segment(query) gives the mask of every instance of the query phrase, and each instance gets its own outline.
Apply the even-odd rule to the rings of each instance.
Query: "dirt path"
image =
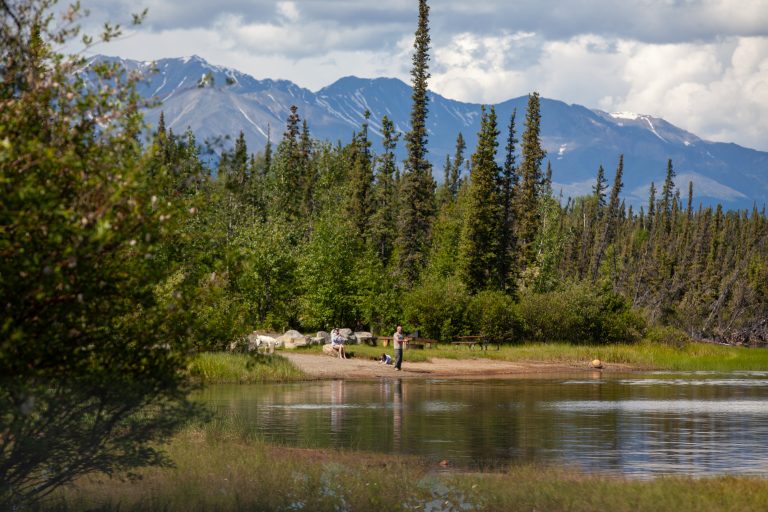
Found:
[[[283,351],[281,354],[292,362],[300,369],[311,377],[322,379],[366,379],[389,378],[429,378],[440,377],[463,378],[530,378],[538,376],[547,377],[556,374],[571,374],[598,373],[602,370],[593,370],[587,362],[580,365],[573,365],[554,363],[524,362],[513,362],[484,359],[463,359],[459,360],[435,358],[425,362],[412,362],[404,361],[402,371],[398,372],[390,365],[385,365],[369,359],[355,358],[344,360],[324,355]],[[608,365],[603,371],[632,371],[631,367],[623,365]]]

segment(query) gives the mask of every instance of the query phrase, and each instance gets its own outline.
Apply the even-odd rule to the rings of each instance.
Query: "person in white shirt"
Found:
[[[338,328],[333,328],[331,335],[331,340],[332,348],[338,352],[340,358],[344,359],[348,359],[345,349],[344,344],[344,339],[339,332]]]

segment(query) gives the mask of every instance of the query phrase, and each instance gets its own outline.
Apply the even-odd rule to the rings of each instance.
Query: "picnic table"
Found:
[[[456,341],[452,341],[451,344],[456,348],[463,346],[467,346],[470,350],[477,346],[486,351],[489,345],[495,345],[498,351],[503,340],[501,340],[482,335],[473,335],[471,336],[460,336],[456,337]]]
[[[406,336],[408,348],[416,348],[420,349],[427,348],[432,348],[432,346],[436,346],[439,341],[433,339],[417,337],[412,337]],[[381,341],[383,347],[387,347],[394,337],[388,336],[377,336],[374,338],[378,341]]]

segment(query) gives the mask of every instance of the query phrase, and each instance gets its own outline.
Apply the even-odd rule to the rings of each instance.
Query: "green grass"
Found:
[[[191,378],[204,384],[239,383],[253,383],[273,381],[294,381],[307,379],[307,376],[286,359],[278,355],[271,355],[216,353],[202,353],[193,358],[188,368],[188,372]]]
[[[648,512],[757,511],[768,510],[768,480],[747,477],[722,477],[701,479],[666,477],[649,480],[630,480],[614,476],[586,474],[574,469],[524,465],[493,473],[439,472],[437,467],[414,457],[382,455],[363,452],[299,449],[274,446],[249,438],[236,423],[191,427],[180,433],[168,447],[169,454],[176,464],[176,468],[143,470],[140,481],[99,478],[82,478],[72,487],[59,490],[42,509],[62,512],[88,510],[133,512],[276,510],[348,511],[393,510],[566,511],[583,512],[599,510]]]
[[[609,363],[627,364],[640,369],[659,369],[685,371],[701,371],[768,370],[768,350],[724,346],[701,343],[691,343],[682,348],[675,348],[667,345],[647,342],[633,344],[591,345],[577,345],[561,343],[541,343],[504,346],[498,351],[493,346],[486,350],[472,349],[441,344],[438,348],[406,350],[405,357],[406,361],[425,361],[431,358],[449,358],[454,359],[485,358],[517,362],[549,362],[565,364],[583,365],[596,358]],[[378,358],[382,352],[394,354],[392,347],[372,347],[364,345],[356,345],[349,348],[357,357]]]

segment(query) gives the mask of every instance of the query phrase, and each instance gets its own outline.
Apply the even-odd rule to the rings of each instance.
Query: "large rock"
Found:
[[[281,336],[276,339],[277,342],[282,342],[285,349],[294,349],[300,347],[305,347],[309,345],[309,338],[294,330],[287,331]]]
[[[316,337],[317,338],[321,338],[327,341],[323,342],[325,343],[330,343],[331,337],[331,336],[328,332],[322,331],[318,331]]]
[[[247,348],[249,352],[256,350],[258,350],[262,343],[259,335],[255,333],[252,333],[247,336]]]
[[[359,331],[354,333],[355,338],[358,344],[363,344],[374,345],[374,336],[369,332]]]
[[[332,344],[324,344],[322,348],[324,354],[335,357],[338,357],[338,353],[335,349],[334,351]]]
[[[298,338],[303,338],[304,336],[299,332],[295,330],[288,330],[282,335],[283,337]]]

